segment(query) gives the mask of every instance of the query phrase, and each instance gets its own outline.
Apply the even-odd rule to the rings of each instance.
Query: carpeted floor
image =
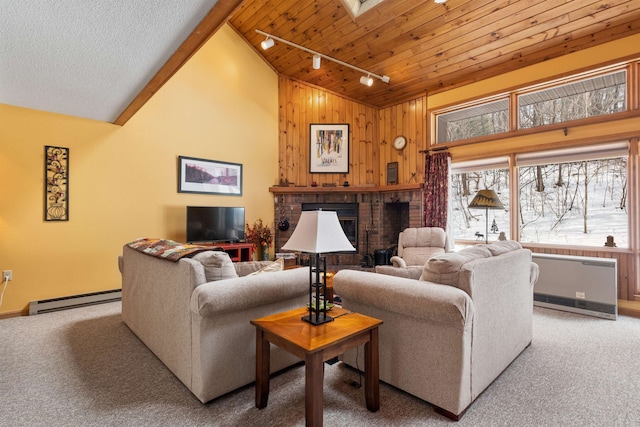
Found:
[[[122,323],[119,302],[35,316],[0,320],[0,426],[304,426],[304,367],[298,366],[272,379],[268,407],[260,411],[254,407],[254,387],[247,386],[203,406]],[[621,316],[617,322],[552,310],[535,308],[533,343],[474,403],[460,422],[454,423],[434,413],[430,405],[385,384],[381,384],[381,410],[373,414],[365,409],[363,390],[349,384],[359,376],[341,363],[325,366],[324,425],[348,426],[640,426],[640,319]]]

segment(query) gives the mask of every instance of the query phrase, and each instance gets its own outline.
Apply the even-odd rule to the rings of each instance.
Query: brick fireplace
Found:
[[[276,224],[285,217],[291,225],[287,231],[275,230],[275,249],[278,253],[291,235],[296,226],[302,210],[314,210],[319,208],[336,211],[347,236],[357,250],[355,253],[344,253],[327,255],[327,262],[331,265],[374,265],[373,252],[378,249],[392,249],[395,253],[399,232],[408,227],[422,227],[422,197],[421,190],[418,185],[392,191],[380,191],[377,187],[352,188],[346,187],[318,188],[313,191],[309,188],[283,187],[273,187],[271,190],[274,195],[274,216]]]

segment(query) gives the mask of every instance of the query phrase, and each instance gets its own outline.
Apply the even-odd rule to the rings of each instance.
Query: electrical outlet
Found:
[[[5,280],[11,281],[12,279],[12,270],[4,270],[2,275],[3,279],[2,278],[3,282]]]

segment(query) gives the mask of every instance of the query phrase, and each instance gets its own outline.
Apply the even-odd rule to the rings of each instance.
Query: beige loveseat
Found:
[[[202,252],[191,258],[184,258],[174,262],[141,253],[125,245],[118,262],[122,277],[122,316],[125,323],[142,341],[188,388],[203,403],[255,381],[255,328],[249,323],[251,319],[304,306],[308,299],[309,270],[303,268],[245,276],[265,265],[260,263],[228,263],[222,268],[216,261],[227,254],[212,251]],[[276,347],[271,348],[271,371],[274,372],[301,361]],[[223,279],[229,272],[229,265],[233,276],[237,272],[241,277]]]
[[[512,240],[485,245],[479,245],[457,252],[433,255],[425,265],[419,280],[360,271],[342,270],[335,275],[333,281],[335,291],[342,299],[345,308],[381,319],[384,323],[379,330],[380,379],[407,392],[431,403],[437,412],[456,420],[462,416],[467,408],[532,341],[533,286],[538,276],[538,266],[531,261],[531,252]],[[363,352],[349,351],[342,356],[343,361],[356,368],[364,366]]]

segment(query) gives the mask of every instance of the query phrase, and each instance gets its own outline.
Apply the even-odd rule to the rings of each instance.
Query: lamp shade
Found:
[[[297,225],[289,239],[282,249],[316,254],[334,252],[355,251],[355,249],[349,241],[344,232],[337,217],[337,213],[333,211],[319,211],[303,211]]]
[[[471,202],[468,207],[472,209],[504,209],[504,207],[496,193],[493,190],[485,189],[479,191],[475,196]]]

